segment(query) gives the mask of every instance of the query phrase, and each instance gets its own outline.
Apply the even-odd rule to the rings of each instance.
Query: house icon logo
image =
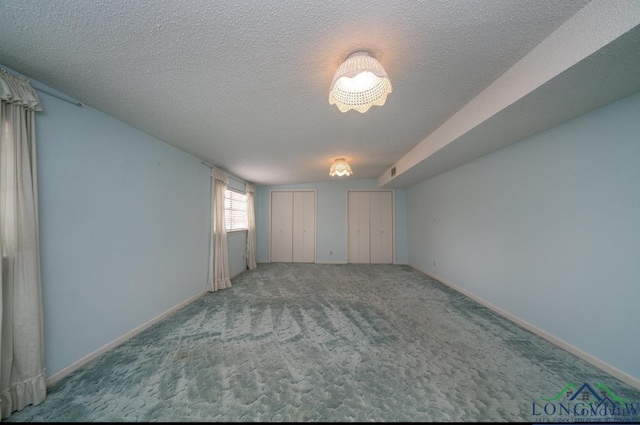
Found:
[[[562,422],[583,420],[588,421],[640,421],[640,402],[627,399],[619,396],[602,382],[594,386],[586,382],[579,386],[569,381],[553,398],[542,398],[532,404],[532,414],[536,421]]]
[[[579,401],[587,403],[590,405],[596,402],[600,403],[608,400],[608,401],[612,403],[616,402],[620,403],[629,402],[629,400],[619,397],[604,384],[602,383],[598,384],[595,389],[590,384],[586,383],[582,384],[579,388],[573,383],[569,382],[554,398],[547,399],[547,398],[540,399],[544,401],[557,401],[563,398],[564,395],[565,400],[578,402]]]

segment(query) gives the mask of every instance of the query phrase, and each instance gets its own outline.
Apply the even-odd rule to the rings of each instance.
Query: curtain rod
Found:
[[[82,103],[76,101],[72,101],[55,94],[39,88],[35,87],[34,88],[34,89],[41,92],[61,100],[79,107],[83,107]]]
[[[248,183],[246,180],[232,174],[227,171],[220,169],[220,170],[224,171],[227,175],[227,177],[237,181],[241,183]],[[215,167],[207,162],[201,161],[202,164],[210,168],[217,168],[219,167]]]

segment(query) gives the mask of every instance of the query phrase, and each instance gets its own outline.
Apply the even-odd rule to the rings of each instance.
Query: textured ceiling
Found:
[[[0,4],[0,63],[77,99],[225,170],[261,185],[329,181],[328,170],[333,158],[346,157],[354,168],[354,178],[377,178],[583,7],[587,0],[450,0],[342,1],[320,0],[208,1],[155,1],[59,0],[54,2],[3,0]],[[386,104],[362,114],[354,111],[342,113],[328,103],[328,90],[336,68],[352,51],[368,49],[384,66],[394,86]]]
[[[380,187],[407,187],[593,110],[640,91],[640,2],[629,2],[625,0],[594,0],[569,19],[507,71],[412,149],[377,180]]]

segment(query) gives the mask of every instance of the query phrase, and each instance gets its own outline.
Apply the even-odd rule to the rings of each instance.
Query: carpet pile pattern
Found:
[[[640,402],[640,392],[408,266],[384,265],[273,264],[263,264],[232,279],[233,287],[200,298],[88,364],[51,387],[46,401],[13,414],[8,421],[473,421],[543,421],[546,415],[534,416],[533,402],[556,396],[568,383],[597,385],[603,382],[616,396]]]

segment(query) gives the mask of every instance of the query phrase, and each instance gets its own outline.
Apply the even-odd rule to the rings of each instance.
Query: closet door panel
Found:
[[[282,200],[281,193],[277,192],[271,192],[271,214],[270,249],[270,262],[276,262],[281,261],[282,241],[281,229],[282,225]]]
[[[382,221],[381,200],[381,192],[370,192],[370,263],[382,263]]]
[[[292,262],[304,262],[304,207],[303,192],[293,192],[293,228],[292,237],[293,241]]]
[[[351,191],[348,196],[348,262],[353,263],[393,263],[393,196],[391,191]]]
[[[282,192],[283,196],[282,223],[282,262],[293,262],[293,192]]]
[[[271,262],[292,262],[293,242],[292,237],[293,219],[292,202],[293,198],[291,192],[272,192],[272,197],[271,202],[272,206],[271,225]]]
[[[381,191],[381,192],[371,192],[371,207],[370,211],[371,223],[371,263],[393,263],[393,215],[392,192]]]
[[[379,263],[393,264],[393,200],[391,192],[379,192],[380,208],[380,252]]]
[[[271,238],[270,245],[272,262],[315,262],[315,193],[310,191],[273,191],[271,195]]]
[[[370,192],[360,192],[359,195],[358,228],[359,242],[359,259],[358,263],[370,263]]]
[[[359,255],[359,235],[358,231],[359,225],[359,206],[360,208],[359,198],[360,192],[348,192],[348,263],[358,263],[360,258]]]
[[[309,192],[301,192],[303,195],[303,254],[302,262],[315,263],[315,252],[316,238],[315,229],[316,217],[315,194],[316,193],[308,191]]]

